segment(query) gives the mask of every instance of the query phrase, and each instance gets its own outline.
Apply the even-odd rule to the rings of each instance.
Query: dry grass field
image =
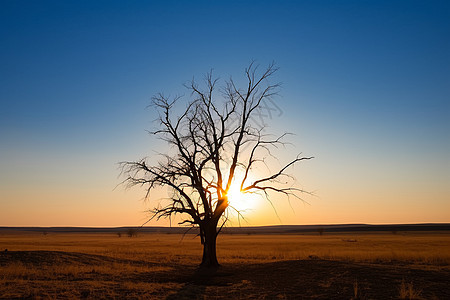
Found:
[[[9,249],[0,253],[0,299],[7,299],[173,299],[450,299],[450,232],[369,233],[282,235],[220,235],[218,242],[218,254],[222,267],[217,271],[206,272],[196,269],[201,259],[201,245],[195,235],[163,234],[141,234],[130,238],[125,235],[88,233],[22,233],[5,231],[0,233],[0,250]]]

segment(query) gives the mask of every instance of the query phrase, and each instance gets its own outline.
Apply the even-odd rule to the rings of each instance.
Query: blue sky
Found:
[[[283,222],[288,224],[366,222],[371,223],[420,222],[450,222],[450,4],[446,1],[220,1],[81,1],[5,1],[0,2],[0,207],[0,225],[91,225],[100,226],[141,224],[146,205],[139,201],[139,192],[112,191],[119,180],[116,162],[152,154],[151,149],[161,146],[146,134],[145,129],[151,129],[154,112],[146,108],[152,95],[161,91],[172,95],[185,93],[181,85],[193,77],[200,78],[212,67],[221,78],[238,77],[253,58],[263,66],[275,60],[280,69],[275,79],[284,83],[278,103],[283,115],[269,120],[274,132],[285,130],[295,133],[293,153],[299,151],[317,158],[295,172],[304,189],[315,191],[318,196],[307,201],[312,205],[298,205],[294,213],[280,205]],[[256,225],[280,222],[277,218],[264,220],[248,217]]]

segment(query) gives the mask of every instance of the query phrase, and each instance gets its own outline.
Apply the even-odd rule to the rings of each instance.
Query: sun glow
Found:
[[[228,199],[230,208],[234,211],[239,211],[240,213],[244,213],[256,209],[257,203],[257,195],[250,193],[242,193],[240,190],[240,185],[235,181],[230,187],[228,194]]]

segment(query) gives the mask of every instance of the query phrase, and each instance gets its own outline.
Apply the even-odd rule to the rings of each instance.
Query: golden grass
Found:
[[[306,259],[313,257],[321,259],[353,261],[358,262],[386,262],[399,261],[403,262],[430,265],[450,265],[450,234],[424,234],[414,233],[406,235],[372,234],[360,234],[349,239],[349,235],[340,234],[324,236],[279,235],[273,236],[223,236],[218,249],[219,256],[224,262],[246,261]],[[356,240],[356,242],[347,242],[347,240]]]
[[[18,261],[7,263],[0,268],[0,298],[15,298],[19,297],[40,298],[62,298],[120,299],[126,294],[126,298],[163,298],[179,290],[185,285],[181,282],[158,282],[158,274],[166,273],[170,274],[172,267],[183,265],[192,267],[200,263],[202,250],[199,240],[192,235],[183,236],[176,234],[140,234],[136,237],[119,237],[115,234],[102,234],[50,233],[46,235],[35,233],[0,233],[0,250],[17,251],[58,251],[87,254],[86,258],[69,255],[53,262],[38,264]],[[427,233],[415,232],[402,234],[373,233],[309,235],[221,235],[218,240],[218,253],[219,261],[224,264],[246,264],[271,262],[285,260],[322,259],[366,263],[389,263],[394,262],[422,269],[450,270],[450,233]],[[403,283],[398,289],[401,299],[412,299],[420,297],[421,292],[410,283]],[[360,283],[355,281],[352,293],[355,300],[361,297]],[[236,287],[236,298],[246,298],[244,294],[240,296],[240,288]],[[101,255],[104,259],[96,263],[96,255]],[[331,282],[324,285],[324,290],[330,286]],[[198,295],[207,291],[213,287],[208,287]]]
[[[390,262],[395,261],[416,264],[442,266],[450,266],[450,233],[427,233],[413,232],[415,233],[397,234],[372,233],[313,235],[220,235],[218,241],[218,256],[221,263],[262,262],[269,261],[316,258],[323,259],[362,262]],[[98,234],[52,233],[45,235],[34,233],[6,234],[0,235],[0,249],[7,249],[11,251],[30,250],[39,250],[77,252],[104,255],[113,258],[154,262],[194,264],[200,262],[202,249],[198,239],[191,235],[182,236],[177,234],[141,234],[137,237],[119,237],[114,234]],[[347,242],[354,239],[357,242]]]

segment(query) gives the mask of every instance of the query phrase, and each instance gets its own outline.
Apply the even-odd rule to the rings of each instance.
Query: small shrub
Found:
[[[137,235],[137,229],[133,228],[129,228],[128,230],[127,228],[127,236],[130,237],[136,237]]]

